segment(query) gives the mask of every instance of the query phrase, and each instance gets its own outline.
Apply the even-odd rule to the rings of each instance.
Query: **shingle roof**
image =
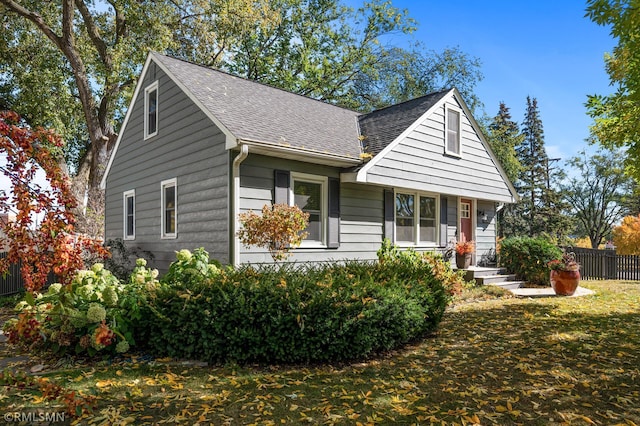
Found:
[[[375,155],[381,151],[417,120],[434,105],[450,92],[449,90],[433,93],[366,114],[359,117],[360,134],[364,137],[363,144],[365,152]]]
[[[237,138],[252,141],[260,142],[359,159],[361,152],[357,121],[359,113],[316,100],[235,76],[216,70],[156,53],[152,57],[171,73],[190,93]]]

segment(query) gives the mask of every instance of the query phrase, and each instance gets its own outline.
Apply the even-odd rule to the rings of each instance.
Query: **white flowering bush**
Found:
[[[191,286],[189,285],[205,286],[211,283],[213,277],[217,276],[220,272],[221,265],[215,261],[210,260],[209,255],[203,248],[197,248],[192,252],[186,249],[176,252],[176,260],[170,265],[169,270],[162,278],[163,284]]]
[[[71,351],[76,354],[87,354],[92,356],[99,352],[125,353],[135,344],[135,325],[141,318],[140,308],[150,297],[154,297],[158,284],[158,271],[147,269],[145,259],[138,259],[128,283],[123,284],[100,263],[96,263],[90,270],[80,270],[69,285],[52,284],[46,293],[35,296],[27,295],[25,299],[16,306],[18,318],[10,322],[4,327],[9,343],[20,345],[35,349],[39,348],[59,352]]]

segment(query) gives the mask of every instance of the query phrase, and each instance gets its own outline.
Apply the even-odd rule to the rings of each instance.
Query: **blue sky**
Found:
[[[567,160],[586,147],[584,140],[588,137],[591,120],[586,114],[585,104],[588,94],[606,94],[612,91],[604,67],[603,54],[611,51],[616,42],[609,34],[609,30],[593,23],[584,16],[585,3],[577,0],[554,0],[521,1],[495,0],[491,2],[450,0],[393,0],[393,5],[401,9],[408,9],[410,16],[418,21],[418,29],[412,36],[398,35],[389,37],[389,43],[401,45],[410,37],[420,41],[430,50],[441,51],[445,48],[457,46],[467,54],[480,58],[484,79],[477,85],[476,92],[483,103],[485,112],[492,117],[498,112],[499,102],[504,101],[511,111],[512,118],[520,123],[524,116],[527,95],[537,98],[544,129],[548,157]],[[346,3],[355,7],[362,5],[362,0],[346,0]]]
[[[430,0],[417,1],[393,0],[393,6],[402,9],[408,9],[410,16],[418,21],[418,30],[411,36],[420,41],[430,50],[440,51],[447,47],[459,46],[465,53],[481,59],[484,78],[477,86],[476,92],[483,103],[485,112],[492,117],[498,112],[499,102],[504,101],[509,108],[513,119],[519,123],[523,120],[527,96],[537,98],[544,129],[547,152],[550,158],[569,159],[585,147],[584,140],[588,137],[591,120],[584,106],[588,94],[607,94],[612,92],[604,66],[604,53],[612,51],[615,41],[609,34],[609,29],[595,24],[585,17],[585,2],[573,0],[555,0],[519,1],[495,0],[490,2]],[[401,45],[406,36],[391,36],[392,43]]]

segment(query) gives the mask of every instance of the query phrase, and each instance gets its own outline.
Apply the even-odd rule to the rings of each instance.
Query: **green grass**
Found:
[[[403,350],[360,363],[334,366],[289,366],[281,367],[247,366],[196,367],[173,360],[141,361],[134,359],[112,364],[73,365],[47,375],[50,380],[98,397],[98,407],[81,423],[114,424],[125,419],[138,424],[178,423],[187,424],[351,424],[517,424],[534,425],[565,424],[640,425],[640,283],[612,281],[586,281],[581,284],[597,292],[593,296],[566,298],[477,300],[487,298],[478,294],[466,298],[449,309],[436,335]],[[27,393],[0,394],[0,405],[14,411],[31,407],[47,407]]]

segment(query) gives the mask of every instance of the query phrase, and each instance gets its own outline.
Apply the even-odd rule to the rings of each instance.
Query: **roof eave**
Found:
[[[269,156],[275,156],[318,164],[340,167],[352,167],[361,164],[362,160],[353,156],[324,152],[320,152],[298,147],[270,142],[254,140],[243,138],[237,140],[238,145],[245,144],[251,146],[251,152]]]

